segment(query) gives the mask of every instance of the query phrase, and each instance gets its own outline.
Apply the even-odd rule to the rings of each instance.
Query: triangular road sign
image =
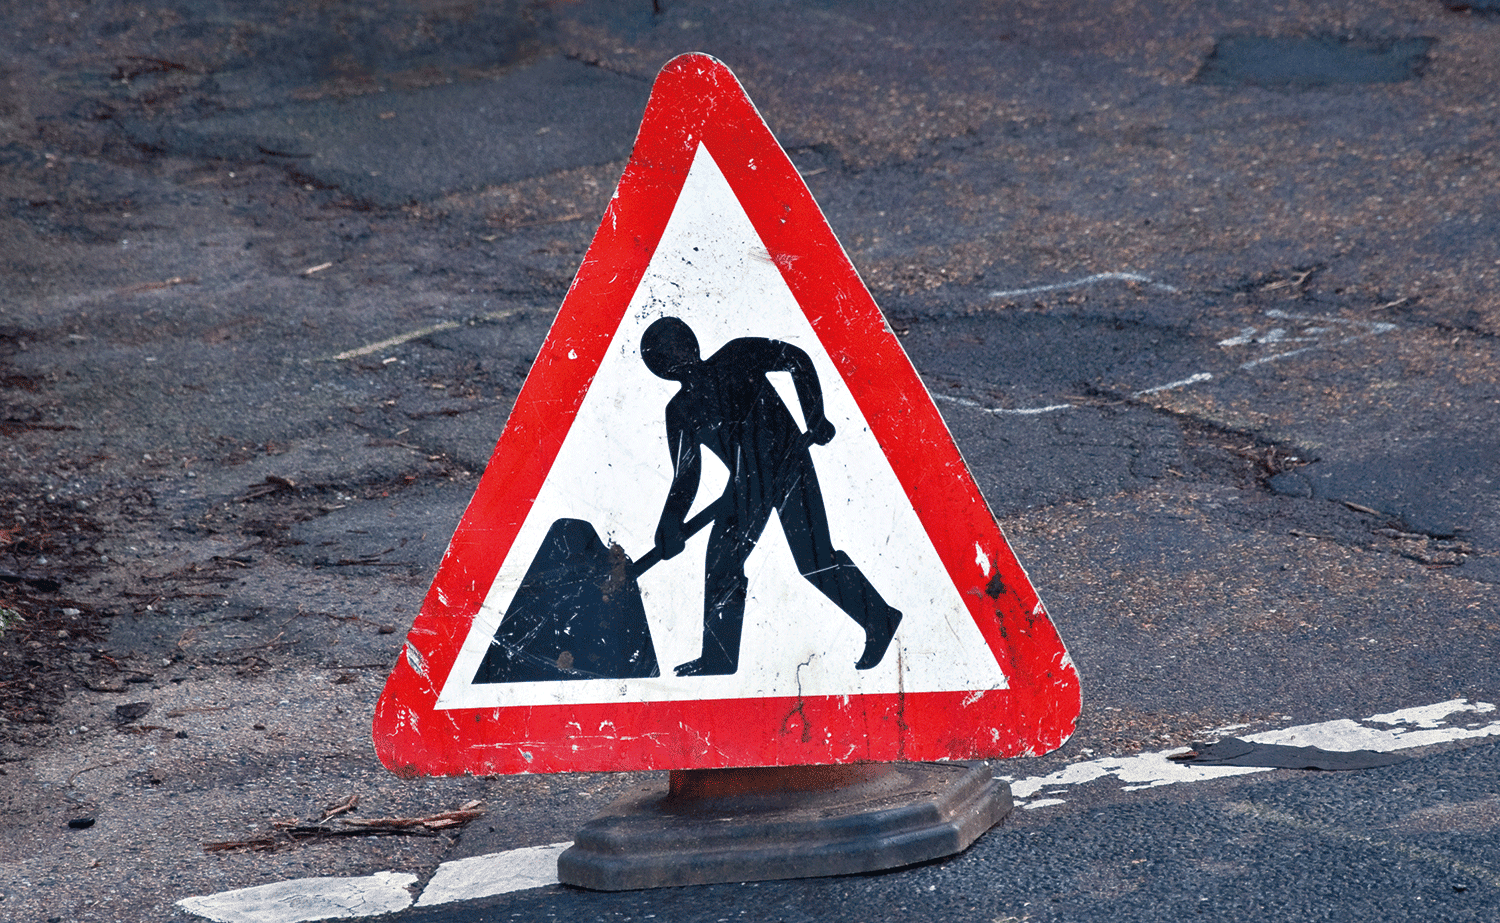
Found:
[[[670,61],[655,83],[630,161],[443,561],[377,707],[373,735],[381,761],[403,775],[678,769],[988,758],[1048,752],[1070,736],[1081,706],[1076,671],[1046,612],[979,493],[929,395],[793,166],[727,67],[702,54]]]

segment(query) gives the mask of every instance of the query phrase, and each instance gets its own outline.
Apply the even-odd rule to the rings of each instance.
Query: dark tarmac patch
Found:
[[[311,187],[336,188],[361,202],[388,207],[623,159],[629,153],[650,84],[555,55],[496,78],[342,99],[321,99],[268,110],[238,112],[190,122],[173,119],[128,121],[124,126],[134,142],[147,149],[195,157],[282,164],[297,181]],[[452,119],[453,112],[465,112],[466,118]]]
[[[474,483],[465,479],[455,482],[439,482],[353,504],[297,523],[289,533],[294,543],[283,550],[294,561],[308,566],[354,568],[362,572],[369,568],[384,568],[395,574],[430,575],[439,563],[461,513],[474,490]]]
[[[1278,473],[1267,481],[1272,490],[1282,495],[1332,501],[1349,505],[1356,510],[1369,510],[1380,535],[1396,540],[1395,551],[1427,565],[1460,567],[1464,577],[1500,583],[1500,560],[1489,554],[1472,555],[1476,547],[1487,551],[1493,547],[1500,521],[1484,513],[1488,504],[1476,504],[1474,499],[1492,493],[1494,459],[1500,456],[1500,446],[1493,437],[1462,440],[1449,433],[1445,439],[1376,457],[1320,460],[1298,470]]]
[[[1396,83],[1420,77],[1428,61],[1428,53],[1437,40],[1429,37],[1373,40],[1325,36],[1286,37],[1231,35],[1220,38],[1195,79],[1202,84],[1225,86],[1253,86],[1304,89],[1344,84]]]

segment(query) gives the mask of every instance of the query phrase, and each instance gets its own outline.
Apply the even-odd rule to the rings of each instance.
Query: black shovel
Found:
[[[644,572],[661,560],[661,548],[655,547],[633,563],[618,544],[606,545],[589,522],[565,517],[553,523],[523,579],[474,678],[474,683],[643,678],[661,675],[637,581]],[[722,500],[714,502],[684,523],[684,541],[717,517]]]

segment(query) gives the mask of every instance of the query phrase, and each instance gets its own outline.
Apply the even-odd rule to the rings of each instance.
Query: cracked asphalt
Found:
[[[0,820],[0,916],[16,920],[188,920],[177,899],[290,878],[402,870],[425,878],[444,859],[556,842],[637,779],[615,774],[401,781],[375,761],[368,726],[381,685],[621,172],[654,74],[674,54],[703,50],[732,67],[795,163],[922,376],[1080,669],[1085,709],[1074,739],[1014,773],[1037,776],[1088,754],[1126,754],[1188,742],[1205,729],[1356,717],[1458,698],[1494,703],[1500,693],[1500,100],[1500,20],[1490,8],[1423,0],[1067,4],[962,0],[932,10],[878,0],[808,3],[387,0],[352,4],[44,0],[12,8],[0,33]],[[1315,791],[1291,771],[1135,805],[1104,799],[1015,816],[960,859],[911,872],[943,890],[930,905],[900,895],[905,873],[823,882],[661,896],[668,918],[813,919],[841,901],[872,918],[1150,919],[1187,912],[1236,920],[1255,908],[1226,896],[1263,887],[1262,913],[1426,920],[1422,887],[1439,888],[1443,919],[1493,919],[1500,905],[1493,810],[1459,811],[1461,848],[1380,798],[1437,811],[1494,800],[1494,742],[1475,742]],[[360,817],[426,817],[482,800],[487,814],[455,834],[295,837],[285,832],[357,793]],[[1371,798],[1393,852],[1304,854],[1298,817]],[[489,910],[584,917],[655,912],[650,895],[602,903],[557,887]],[[1201,832],[1264,802],[1254,848],[1240,855]],[[1037,879],[996,884],[1003,846],[1029,855]],[[1477,874],[1451,889],[1450,848]]]

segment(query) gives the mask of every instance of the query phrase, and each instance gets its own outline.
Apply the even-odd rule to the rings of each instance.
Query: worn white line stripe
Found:
[[[1134,392],[1133,397],[1139,397],[1163,391],[1170,390],[1210,380],[1214,377],[1211,373],[1201,372],[1180,380]]]
[[[1057,404],[1034,408],[991,408],[973,400],[945,395],[933,394],[934,399],[959,405],[985,413],[997,415],[1035,415],[1074,408],[1072,404]]]
[[[332,361],[343,361],[369,355],[387,349],[433,334],[463,327],[464,323],[457,321],[444,321],[373,343],[345,351],[330,357]],[[519,308],[479,315],[479,320],[499,320],[519,313]]]
[[[183,910],[222,923],[301,923],[305,921],[372,916],[404,910],[413,903],[410,888],[418,877],[409,873],[382,872],[362,877],[329,877],[294,879],[271,884],[182,899],[176,903]]]
[[[342,361],[368,355],[403,344],[412,340],[435,333],[455,329],[463,325],[456,321],[447,321],[404,333],[390,338],[342,352],[332,357],[333,361]]]
[[[488,854],[442,863],[415,904],[420,907],[480,898],[551,885],[558,883],[557,864],[559,855],[572,844],[565,842]]]
[[[989,293],[990,299],[995,299],[1028,295],[1081,287],[1105,281],[1124,281],[1146,283],[1159,290],[1176,293],[1177,289],[1172,286],[1156,282],[1150,277],[1134,273],[1120,272],[1105,272],[1066,282],[1031,287],[1013,290],[1002,290]]]
[[[1459,699],[1372,716],[1361,722],[1341,719],[1245,735],[1241,739],[1257,743],[1318,747],[1333,751],[1372,750],[1387,752],[1481,737],[1500,736],[1500,720],[1475,726],[1447,726],[1450,716],[1468,714],[1476,716],[1496,711],[1494,704]],[[1022,807],[1042,807],[1065,803],[1058,796],[1066,793],[1060,789],[1112,776],[1123,782],[1126,791],[1268,771],[1260,767],[1207,766],[1170,761],[1169,756],[1187,751],[1184,747],[1123,757],[1109,757],[1075,763],[1048,775],[1014,780],[1005,776],[1016,799],[1030,799],[1039,792],[1046,796]],[[1383,724],[1391,727],[1375,728],[1371,724]]]

